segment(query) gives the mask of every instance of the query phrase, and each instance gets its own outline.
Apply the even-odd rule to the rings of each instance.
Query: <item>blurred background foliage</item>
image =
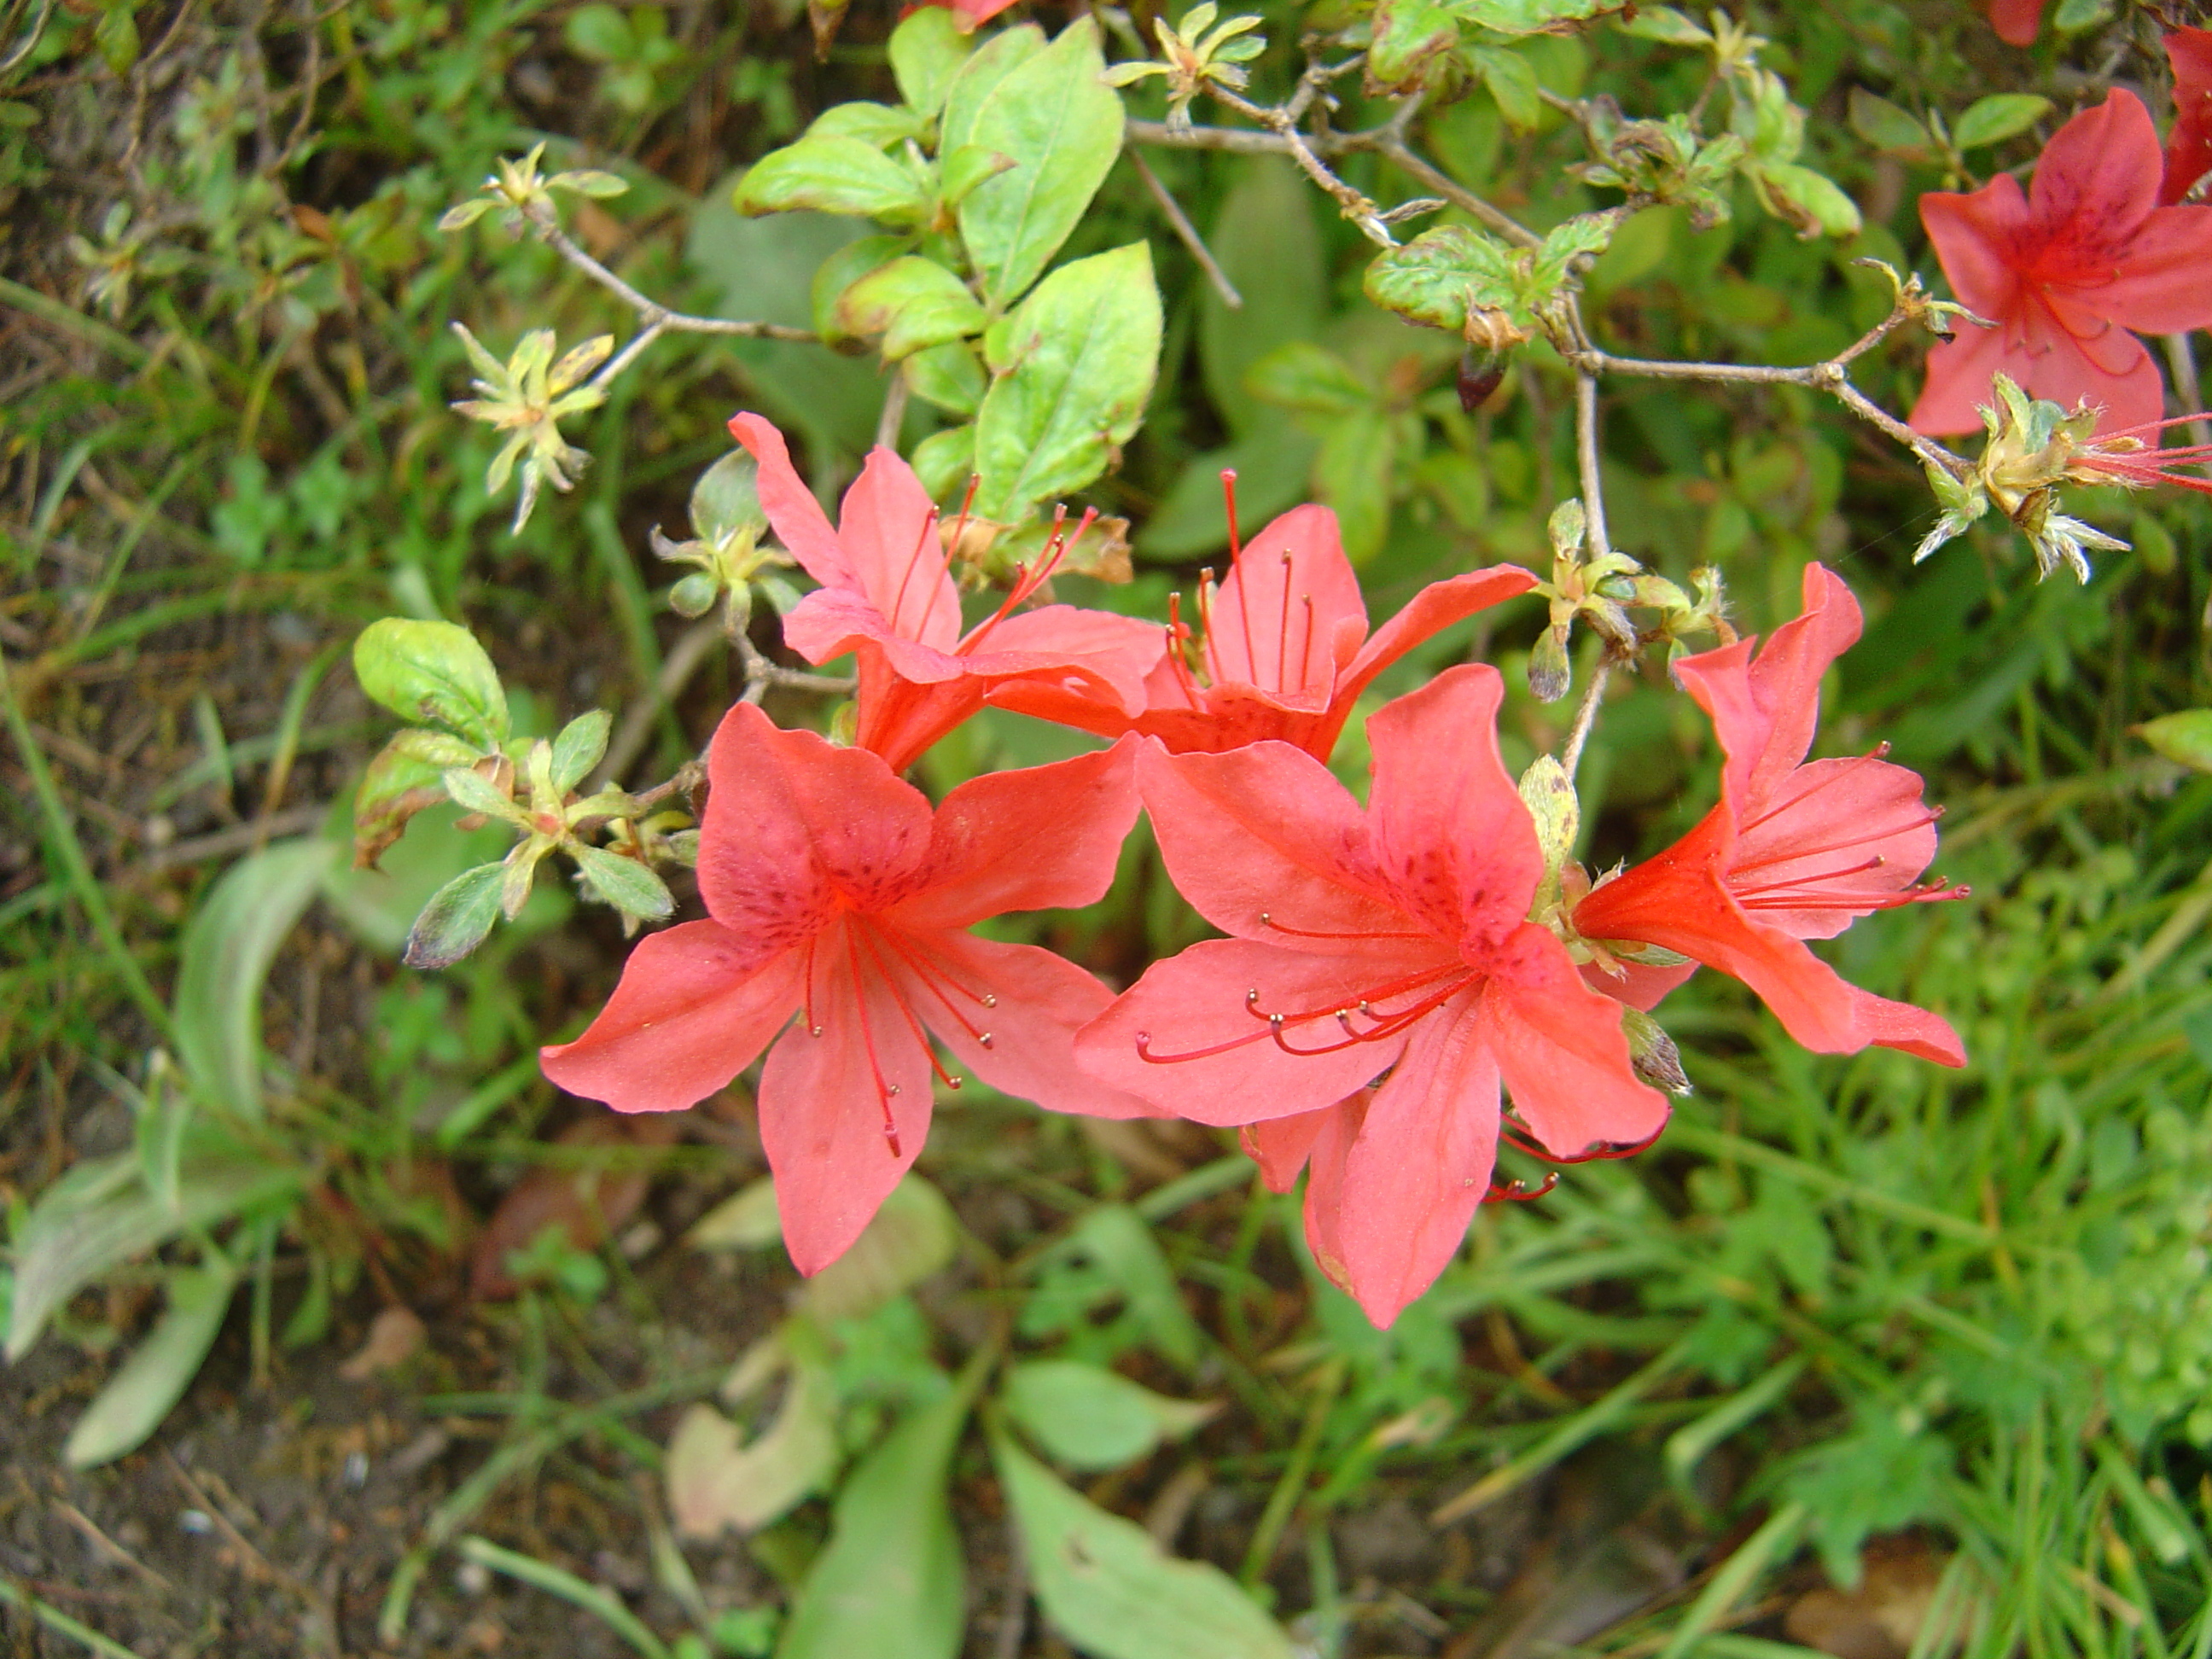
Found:
[[[643,703],[641,777],[687,758],[733,693],[735,670],[712,659],[671,706],[651,696],[681,638],[647,530],[678,523],[725,421],[757,408],[801,440],[826,492],[855,471],[887,383],[869,359],[787,342],[668,337],[567,431],[594,459],[570,495],[546,498],[519,534],[483,483],[497,436],[447,411],[467,375],[460,321],[502,357],[527,329],[623,337],[627,313],[532,238],[488,218],[443,235],[433,227],[502,156],[543,143],[549,165],[617,173],[623,197],[563,204],[577,241],[648,295],[696,312],[808,326],[823,260],[870,228],[811,213],[743,218],[731,185],[830,105],[894,98],[883,43],[894,20],[856,7],[824,54],[797,5],[564,5],[538,0],[140,7],[129,0],[9,5],[0,82],[1,599],[11,748],[0,791],[0,1133],[15,1219],[17,1335],[69,1347],[97,1377],[167,1297],[173,1363],[134,1402],[155,1424],[216,1343],[246,1376],[299,1377],[355,1340],[380,1301],[494,1333],[484,1374],[400,1366],[426,1413],[476,1414],[491,1462],[442,1465],[452,1478],[365,1603],[404,1637],[408,1595],[434,1552],[563,1598],[623,1636],[613,1592],[580,1578],[602,1541],[556,1529],[521,1556],[465,1533],[504,1483],[563,1477],[609,1487],[627,1537],[665,1539],[629,1478],[664,1456],[627,1417],[707,1395],[778,1314],[788,1270],[696,1279],[696,1252],[617,1248],[623,1221],[678,1224],[758,1166],[742,1116],[658,1133],[606,1124],[538,1080],[536,1042],[568,1033],[599,1004],[623,942],[605,912],[544,892],[487,953],[441,976],[396,969],[407,920],[443,878],[489,853],[417,830],[384,877],[226,866],[343,833],[344,796],[384,729],[338,665],[355,633],[386,614],[468,621],[498,661],[522,736]],[[1386,1334],[1304,1259],[1294,1203],[1253,1188],[1230,1147],[1091,1133],[976,1098],[946,1114],[923,1165],[957,1218],[911,1280],[814,1307],[775,1362],[860,1460],[736,1544],[750,1589],[702,1590],[663,1550],[633,1599],[659,1651],[834,1652],[806,1608],[951,1458],[957,1522],[969,1540],[971,1653],[1056,1651],[1005,1616],[1008,1565],[981,1436],[953,1444],[991,1331],[1021,1360],[992,1420],[1006,1488],[1024,1516],[1067,1492],[1004,1437],[1010,1418],[1079,1482],[1096,1511],[1141,1516],[1170,1547],[1213,1561],[1270,1606],[1298,1651],[2212,1653],[2212,782],[2148,751],[2132,728],[2212,699],[2205,504],[2076,492],[2072,510],[2131,539],[2086,588],[2033,579],[2009,529],[1981,528],[1918,569],[1906,562],[1936,510],[1911,458],[1796,388],[1606,386],[1607,491],[1617,542],[1676,580],[1715,562],[1747,629],[1791,615],[1803,562],[1820,558],[1871,616],[1832,690],[1826,753],[1891,744],[1947,804],[1942,869],[1972,902],[1880,920],[1837,942],[1851,979],[1946,1012],[1974,1062],[1960,1074],[1881,1053],[1811,1057],[1715,975],[1668,1004],[1697,1090],[1652,1152],[1484,1212],[1462,1261]],[[1146,153],[1243,295],[1226,305],[1125,160],[1062,257],[1148,242],[1166,303],[1158,387],[1142,427],[1089,497],[1133,522],[1138,576],[1082,600],[1156,615],[1225,550],[1217,474],[1238,473],[1248,526],[1304,498],[1342,517],[1373,608],[1386,615],[1421,581],[1494,561],[1540,558],[1551,507],[1572,489],[1571,381],[1532,346],[1477,410],[1453,386],[1456,349],[1370,307],[1359,292],[1370,249],[1285,161],[1172,149]],[[1610,349],[1809,362],[1887,310],[1888,293],[1854,258],[1934,274],[1913,210],[1920,191],[2026,164],[2063,112],[1961,155],[1911,126],[1995,94],[2154,84],[2151,9],[2065,6],[2032,53],[2003,47],[1977,7],[1936,0],[1748,8],[1765,59],[1811,112],[1808,154],[1856,200],[1864,228],[1805,240],[1741,198],[1703,229],[1681,210],[1647,210],[1625,226],[1587,281],[1587,314]],[[1685,109],[1705,61],[1608,27],[1496,47],[1518,64],[1431,97],[1414,136],[1448,173],[1540,230],[1609,199],[1565,173],[1580,136],[1531,89]],[[1595,867],[1661,844],[1701,815],[1717,758],[1694,711],[1654,675],[1607,702],[1583,769],[1585,856]],[[210,1194],[188,1224],[164,1224],[70,1278],[45,1258],[26,1324],[27,1206],[58,1181]],[[1097,910],[1038,924],[1047,939],[1117,975],[1195,935],[1140,839]],[[1446,635],[1378,688],[1378,700],[1478,648],[1507,671],[1507,763],[1557,744],[1566,714],[1528,697],[1519,669],[1541,623],[1533,603]],[[1056,733],[987,718],[934,753],[931,790],[1058,752]],[[251,1098],[190,1124],[150,1053],[244,1077]],[[1892,409],[1917,386],[1919,346],[1901,337],[1863,363],[1862,384]],[[1112,1368],[1163,1406],[1066,1392],[1054,1363]],[[61,1448],[70,1413],[33,1418],[10,1455],[34,1471]],[[1418,192],[1370,156],[1346,176],[1386,207]],[[1049,1607],[1064,1637],[1107,1654],[1063,1586]],[[1350,9],[1263,6],[1268,37]],[[1372,125],[1384,106],[1346,94],[1339,127]],[[918,400],[900,428],[912,450],[939,422]]]

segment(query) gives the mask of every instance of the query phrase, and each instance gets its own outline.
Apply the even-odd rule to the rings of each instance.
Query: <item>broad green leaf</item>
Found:
[[[851,1473],[833,1505],[831,1534],[798,1593],[776,1654],[780,1659],[951,1659],[962,1647],[965,1611],[964,1569],[945,1494],[951,1455],[971,1403],[973,1388],[966,1386],[901,1422]]]
[[[2157,752],[2175,763],[2212,773],[2212,708],[2183,711],[2150,720],[2134,729]]]
[[[1229,538],[1226,509],[1220,473],[1225,469],[1236,471],[1239,517],[1248,532],[1300,501],[1306,492],[1317,441],[1292,424],[1286,414],[1277,416],[1279,424],[1260,428],[1232,445],[1192,458],[1144,526],[1137,550],[1143,558],[1181,563],[1225,547]]]
[[[1679,46],[1693,47],[1709,44],[1714,37],[1681,9],[1669,6],[1638,5],[1632,20],[1624,18],[1617,25],[1629,34]]]
[[[937,432],[916,447],[909,460],[927,493],[935,501],[943,501],[956,494],[975,471],[976,427],[970,422]]]
[[[765,156],[747,173],[732,198],[739,211],[751,216],[797,210],[867,216],[890,224],[918,224],[927,210],[923,186],[910,170],[870,144],[850,137],[808,137]]]
[[[1303,413],[1339,416],[1372,409],[1379,404],[1379,393],[1337,354],[1310,342],[1292,342],[1262,358],[1248,372],[1247,392],[1265,403]]]
[[[1159,1351],[1187,1371],[1196,1366],[1205,1345],[1203,1336],[1182,1299],[1175,1275],[1143,1218],[1127,1206],[1109,1204],[1088,1212],[1071,1231],[1061,1248],[1085,1255],[1121,1291],[1129,1310]]]
[[[1280,1628],[1225,1574],[1211,1564],[1172,1559],[1137,1524],[1099,1509],[1058,1480],[1043,1466],[1002,1436],[993,1437],[993,1456],[1026,1550],[1032,1588],[1050,1624],[1073,1645],[1095,1659],[1291,1659],[1296,1651]]]
[[[911,236],[872,235],[859,237],[827,254],[816,269],[810,285],[812,325],[826,343],[836,344],[849,337],[837,328],[836,303],[846,289],[866,275],[911,250],[915,241]]]
[[[768,519],[758,498],[757,463],[749,453],[738,448],[724,456],[702,474],[690,495],[689,514],[695,536],[713,544],[746,529],[760,535],[768,530]]]
[[[635,43],[630,27],[622,10],[603,0],[594,0],[568,14],[563,31],[567,44],[580,55],[603,63],[619,63],[634,55]]]
[[[507,866],[495,861],[465,871],[441,887],[428,900],[410,931],[402,956],[404,964],[421,969],[443,969],[471,954],[489,933],[500,912]]]
[[[167,1276],[167,1307],[157,1323],[80,1417],[64,1445],[64,1462],[80,1470],[105,1463],[136,1449],[155,1431],[192,1381],[220,1330],[237,1276],[227,1261],[173,1271]]]
[[[260,1006],[269,967],[278,947],[311,902],[339,850],[332,842],[306,838],[278,844],[238,862],[219,880],[185,932],[173,1002],[178,1054],[185,1076],[204,1101],[238,1117],[258,1121],[264,1116],[260,1043]]]
[[[1244,303],[1231,309],[1209,283],[1200,287],[1198,350],[1205,386],[1217,411],[1237,440],[1260,430],[1280,434],[1287,424],[1279,413],[1254,403],[1245,379],[1253,365],[1288,342],[1311,339],[1319,333],[1328,312],[1328,272],[1312,212],[1314,188],[1287,158],[1264,155],[1235,159],[1236,179],[1207,234],[1207,244]],[[1255,507],[1255,520],[1268,510]]]
[[[1508,124],[1524,131],[1535,128],[1544,110],[1536,75],[1527,59],[1516,52],[1479,46],[1468,54]]]
[[[1618,0],[1455,0],[1455,9],[1466,22],[1501,33],[1511,35],[1562,33],[1602,13],[1621,10]]]
[[[1960,115],[1952,126],[1952,137],[1959,150],[1964,151],[1994,144],[2026,131],[2053,107],[2051,99],[2030,94],[1995,94],[1979,99]]]
[[[829,1482],[839,1462],[835,1395],[826,1371],[817,1364],[792,1364],[791,1380],[774,1421],[756,1439],[744,1441],[737,1425],[707,1403],[695,1404],[687,1411],[669,1443],[664,1470],[670,1510],[678,1533],[695,1538],[713,1538],[729,1527],[748,1534],[769,1524]]]
[[[985,336],[985,358],[994,377],[976,421],[975,469],[982,482],[975,509],[982,516],[1011,524],[1024,518],[1036,503],[1066,495],[1096,479],[1139,423],[1157,374],[1162,326],[1161,304],[1147,244],[1138,243],[1072,263],[1054,272],[1008,317],[994,325]]]
[[[981,144],[970,143],[947,153],[940,159],[939,195],[943,210],[957,210],[973,191],[986,181],[1006,173],[1018,165],[1014,158]]]
[[[480,757],[480,751],[459,738],[420,727],[398,732],[367,766],[356,793],[354,816],[355,860],[361,867],[373,867],[416,814],[448,799],[443,780],[448,769],[469,766]]]
[[[1392,478],[1397,451],[1397,422],[1388,414],[1370,409],[1332,421],[1322,434],[1321,448],[1313,470],[1317,495],[1337,513],[1346,555],[1356,565],[1366,563],[1381,551],[1389,526]]]
[[[1367,296],[1377,305],[1411,320],[1455,333],[1463,331],[1469,306],[1510,311],[1517,305],[1514,251],[1495,239],[1473,228],[1453,225],[1431,229],[1398,248],[1384,251],[1370,266],[1363,284]]]
[[[562,796],[575,789],[605,753],[611,726],[611,717],[606,711],[594,709],[576,717],[563,727],[552,744],[551,775],[555,791]]]
[[[1452,0],[1382,0],[1376,11],[1373,39],[1366,67],[1367,78],[1376,89],[1412,90],[1423,84],[1430,67],[1460,42],[1462,8]]]
[[[947,1265],[953,1259],[958,1227],[948,1203],[936,1187],[922,1176],[910,1172],[898,1183],[848,1251],[807,1281],[800,1297],[807,1313],[824,1323],[870,1313]]]
[[[1933,140],[1925,125],[1901,106],[1856,86],[1850,90],[1847,115],[1853,131],[1878,149],[1905,155],[1932,153]]]
[[[81,1162],[39,1196],[15,1240],[15,1287],[10,1308],[6,1356],[12,1362],[30,1349],[52,1312],[99,1276],[180,1234],[210,1228],[230,1216],[289,1198],[303,1185],[301,1173],[264,1158],[202,1154],[186,1156],[178,1177],[174,1204],[165,1203],[145,1188],[135,1153]]]
[[[957,340],[915,352],[903,361],[902,372],[913,394],[951,414],[971,419],[978,410],[988,382],[973,345]]]
[[[1161,1395],[1103,1367],[1073,1360],[1046,1360],[1014,1366],[1006,1376],[1004,1400],[1008,1413],[1037,1445],[1057,1462],[1078,1469],[1101,1470],[1122,1467],[1149,1455],[1164,1439],[1182,1438],[1218,1413],[1218,1402],[1182,1401]]]
[[[1844,238],[1856,234],[1863,225],[1860,212],[1851,198],[1824,174],[1793,163],[1763,165],[1748,173],[1768,210],[1796,227],[1802,238],[1821,234]]]
[[[996,34],[971,53],[947,88],[940,125],[939,154],[948,154],[973,142],[975,126],[988,100],[1007,76],[1046,49],[1044,33],[1036,26],[1024,23]]]
[[[665,884],[654,872],[638,860],[586,844],[571,844],[568,849],[600,897],[627,915],[649,920],[662,920],[673,914],[674,902]]]
[[[465,812],[520,825],[528,822],[525,812],[507,792],[471,767],[456,767],[446,772],[443,781],[448,796]]]
[[[945,7],[918,6],[893,30],[888,46],[889,57],[902,100],[909,108],[925,118],[934,118],[943,106],[947,91],[974,46],[974,35],[962,33],[951,11]]]
[[[772,1176],[763,1176],[714,1206],[696,1222],[686,1236],[686,1242],[698,1249],[758,1249],[780,1244],[782,1237]]]
[[[802,142],[822,138],[852,138],[880,150],[921,137],[924,123],[912,110],[861,100],[832,106],[810,125]]]
[[[411,722],[444,727],[489,751],[505,743],[511,732],[507,702],[497,672],[483,647],[465,628],[443,622],[384,617],[365,629],[354,645],[353,663],[359,683],[368,696]]]
[[[854,336],[883,335],[882,356],[895,362],[922,349],[979,333],[988,319],[981,306],[955,274],[932,260],[910,254],[876,269],[848,287],[836,303],[836,318],[839,331]]]
[[[1051,46],[1004,76],[957,138],[948,131],[942,152],[948,156],[971,145],[1012,158],[1013,168],[974,187],[959,207],[960,232],[988,302],[1002,309],[1030,288],[1078,223],[1121,149],[1123,120],[1121,100],[1102,81],[1104,67],[1096,22],[1085,16],[1066,28]]]

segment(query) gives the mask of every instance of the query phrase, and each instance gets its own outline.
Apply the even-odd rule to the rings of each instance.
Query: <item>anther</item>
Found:
[[[987,993],[982,995],[981,1000],[982,1006],[988,1008],[994,1008],[997,1005],[997,1000],[994,994]]]
[[[819,1024],[813,1024],[809,1027],[809,1036],[815,1038],[820,1038],[823,1034],[824,1028]]]
[[[980,1034],[978,1039],[979,1045],[985,1049],[991,1049],[994,1046],[994,1035],[988,1030]]]
[[[948,1074],[945,1080],[949,1090],[957,1091],[964,1086],[964,1079],[957,1074]]]

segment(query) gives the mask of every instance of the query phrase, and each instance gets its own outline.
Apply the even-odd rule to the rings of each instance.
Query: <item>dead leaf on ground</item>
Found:
[[[506,1194],[477,1242],[471,1262],[471,1290],[481,1300],[512,1296],[518,1287],[507,1266],[509,1252],[527,1249],[550,1224],[561,1227],[573,1249],[594,1250],[633,1216],[644,1201],[650,1182],[649,1172],[626,1164],[615,1168],[543,1166],[528,1173]],[[675,1140],[683,1123],[683,1114],[647,1114],[627,1118],[606,1114],[583,1118],[557,1136],[552,1145],[566,1148],[622,1150],[668,1146]]]
[[[1798,1598],[1785,1614],[1785,1632],[1792,1640],[1839,1659],[1904,1659],[1912,1650],[1932,1607],[1948,1558],[1933,1552],[1917,1537],[1870,1540],[1864,1552],[1863,1581],[1855,1591],[1823,1587]],[[1956,1640],[1946,1642],[1939,1650],[1947,1653],[1956,1649]]]
[[[372,1321],[366,1338],[360,1348],[337,1368],[339,1377],[350,1382],[361,1382],[400,1366],[420,1349],[426,1334],[424,1323],[411,1310],[399,1304],[384,1308]]]

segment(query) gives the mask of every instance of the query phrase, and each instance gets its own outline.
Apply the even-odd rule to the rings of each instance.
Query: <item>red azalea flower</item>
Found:
[[[1085,905],[1104,895],[1137,806],[1127,744],[1039,769],[988,775],[956,788],[936,810],[874,754],[775,726],[756,707],[738,705],[714,738],[697,875],[711,918],[647,936],[633,951],[607,1007],[576,1041],[542,1050],[544,1073],[559,1086],[629,1112],[681,1109],[725,1085],[774,1041],[759,1087],[759,1121],[791,1258],[804,1273],[825,1267],[851,1243],[921,1150],[931,1119],[933,1077],[957,1086],[932,1054],[931,1036],[991,1086],[1055,1109],[1105,1116],[1145,1115],[1144,1104],[1085,1078],[1073,1063],[1072,1036],[1110,997],[1092,976],[1047,950],[976,939],[968,927],[1004,911]]]
[[[2071,408],[2082,402],[2102,409],[2106,428],[2136,428],[2157,420],[2163,411],[2163,385],[2157,366],[2133,332],[2171,333],[2212,325],[2212,207],[2157,206],[2161,166],[2157,137],[2145,106],[2129,92],[2115,90],[2102,106],[2075,116],[2048,143],[2027,192],[2007,173],[1972,194],[1932,192],[1921,197],[1920,214],[1960,301],[1998,325],[1986,330],[1966,325],[1929,352],[1927,384],[1909,419],[1915,428],[1936,435],[1980,430],[1978,405],[1990,402],[1992,375],[2003,371],[2034,395]]]
[[[941,5],[954,13],[957,26],[962,33],[971,33],[982,23],[1013,5],[1018,0],[923,0],[923,3]]]
[[[902,772],[938,739],[989,702],[1019,704],[1023,696],[1043,708],[1092,702],[1133,713],[1145,705],[1145,677],[1161,655],[1157,629],[1135,619],[1058,605],[1014,614],[1048,577],[1061,542],[1022,576],[997,612],[963,635],[959,595],[938,529],[937,511],[908,465],[888,448],[875,448],[843,502],[836,530],[792,465],[781,433],[761,416],[741,412],[729,422],[731,432],[757,459],[759,500],[779,538],[820,586],[784,619],[786,642],[816,665],[850,652],[858,659],[858,743]]]
[[[1503,684],[1494,668],[1461,665],[1370,718],[1374,785],[1364,811],[1315,757],[1281,741],[1179,757],[1151,744],[1139,755],[1139,778],[1169,871],[1182,894],[1230,939],[1201,943],[1154,967],[1077,1039],[1079,1060],[1096,1075],[1166,1111],[1211,1125],[1254,1125],[1264,1169],[1280,1181],[1311,1152],[1307,1227],[1322,1268],[1384,1326],[1447,1265],[1491,1183],[1503,1085],[1532,1139],[1556,1157],[1650,1139],[1666,1121],[1666,1098],[1633,1077],[1618,1006],[1585,986],[1561,940],[1525,918],[1543,866],[1534,826],[1498,757],[1494,726]]]
[[[1850,1053],[1876,1043],[1957,1066],[1966,1060],[1957,1033],[1940,1017],[1850,986],[1801,941],[1837,935],[1859,917],[1895,905],[1965,896],[1966,890],[1916,884],[1935,854],[1936,812],[1925,807],[1918,775],[1874,756],[1804,762],[1816,725],[1820,678],[1862,631],[1862,611],[1844,583],[1815,563],[1805,569],[1803,614],[1775,631],[1754,661],[1751,638],[1680,661],[1674,672],[1712,720],[1725,754],[1720,805],[1675,846],[1590,890],[1573,909],[1573,928],[1591,941],[1633,941],[1676,952],[1740,979],[1762,997],[1795,1040],[1817,1053]],[[1645,969],[1610,987],[1624,1000],[1647,1009],[1692,969]],[[1592,982],[1607,986],[1601,969],[1592,967]]]
[[[1336,514],[1326,507],[1307,504],[1284,514],[1234,555],[1230,573],[1218,588],[1200,586],[1199,672],[1186,660],[1182,642],[1191,636],[1174,601],[1164,655],[1148,677],[1146,707],[1132,719],[1095,702],[1055,716],[1105,736],[1131,731],[1160,738],[1171,752],[1224,751],[1268,738],[1285,741],[1325,761],[1361,693],[1381,671],[1445,626],[1533,587],[1535,578],[1516,566],[1499,565],[1431,583],[1371,637],[1359,583],[1343,550]]]
[[[2007,43],[2021,47],[2033,46],[2039,34],[2045,0],[1987,0],[1986,9],[1994,31]]]
[[[2162,204],[2178,204],[2212,167],[2212,31],[2185,27],[2166,35],[2163,42],[2174,77],[2175,121],[2167,138],[2159,201]]]

